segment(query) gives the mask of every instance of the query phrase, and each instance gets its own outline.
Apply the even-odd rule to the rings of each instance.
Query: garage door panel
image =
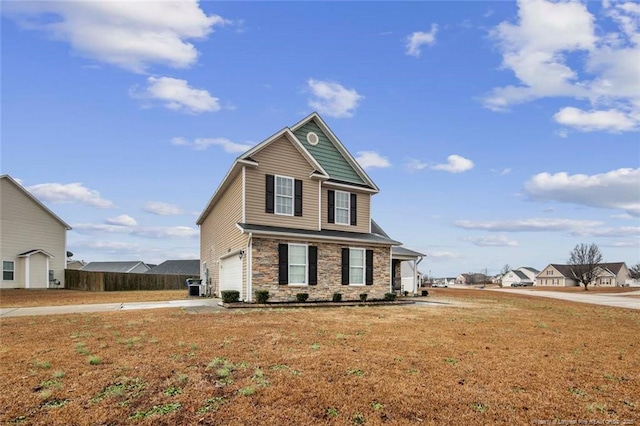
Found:
[[[220,273],[221,281],[220,286],[221,290],[234,290],[239,291],[242,297],[242,260],[237,256],[231,256],[220,261],[221,268]]]

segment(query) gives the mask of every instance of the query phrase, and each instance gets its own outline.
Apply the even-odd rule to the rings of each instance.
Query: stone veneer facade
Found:
[[[319,300],[328,301],[332,300],[333,293],[342,293],[342,300],[359,300],[360,293],[368,293],[368,299],[382,299],[385,293],[390,292],[390,265],[391,259],[390,246],[368,246],[360,244],[334,243],[303,241],[277,240],[254,237],[252,241],[252,300],[255,300],[255,291],[262,290],[269,290],[269,301],[296,301],[296,293],[309,293],[309,300]],[[279,243],[291,243],[306,244],[318,247],[318,285],[278,285],[278,247]],[[373,285],[341,285],[341,249],[350,247],[370,249],[374,250],[373,269]]]

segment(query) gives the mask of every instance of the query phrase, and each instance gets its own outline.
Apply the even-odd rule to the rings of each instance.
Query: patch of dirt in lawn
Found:
[[[156,301],[177,300],[189,298],[186,290],[125,291],[113,292],[90,292],[62,289],[34,290],[17,289],[13,290],[0,290],[0,308],[19,307],[50,306],[128,302],[139,302]]]
[[[447,292],[438,290],[432,299],[447,298],[476,306],[466,308],[401,306],[219,311],[211,314],[192,315],[178,309],[12,318],[0,320],[0,423],[47,424],[154,424],[417,424],[525,424],[552,419],[607,421],[639,420],[640,416],[640,361],[639,348],[640,312],[517,295],[469,290]]]

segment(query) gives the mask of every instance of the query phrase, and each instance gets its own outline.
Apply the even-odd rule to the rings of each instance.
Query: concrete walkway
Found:
[[[221,299],[213,298],[200,298],[196,299],[178,300],[153,302],[139,302],[92,304],[33,307],[9,308],[0,308],[0,318],[27,316],[48,315],[78,313],[101,312],[148,309],[169,308],[186,308],[190,313],[207,312],[223,309],[217,304]]]
[[[587,291],[583,293],[569,293],[549,291],[534,291],[523,289],[488,289],[484,290],[503,292],[533,296],[544,297],[577,302],[616,307],[632,309],[640,309],[640,291],[636,291],[621,293],[591,293]]]

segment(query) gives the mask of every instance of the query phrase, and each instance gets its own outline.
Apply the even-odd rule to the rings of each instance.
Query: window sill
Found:
[[[294,284],[288,283],[290,284],[286,284],[290,287],[307,287],[310,285],[306,284]]]

